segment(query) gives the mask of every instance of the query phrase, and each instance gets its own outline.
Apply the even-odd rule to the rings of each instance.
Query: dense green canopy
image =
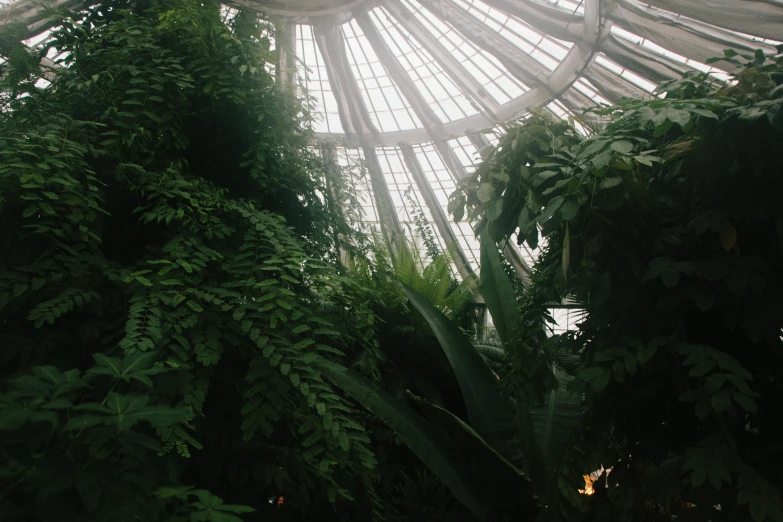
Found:
[[[396,521],[691,521],[782,520],[779,424],[783,274],[783,154],[783,63],[779,57],[724,55],[741,71],[731,84],[713,84],[709,74],[690,75],[662,87],[662,96],[597,110],[587,137],[574,124],[539,114],[508,126],[506,134],[450,198],[454,218],[470,217],[481,238],[481,277],[455,282],[421,208],[414,219],[426,256],[401,243],[387,246],[352,228],[362,205],[338,167],[313,152],[307,98],[269,72],[278,57],[268,43],[275,26],[241,11],[227,18],[215,2],[107,0],[63,15],[50,43],[66,56],[49,86],[40,82],[39,58],[16,40],[13,25],[4,26],[0,72],[0,521]],[[542,254],[523,285],[499,249],[513,233]],[[550,308],[565,301],[585,314],[578,330],[552,336]],[[478,290],[496,328],[487,333],[473,297]],[[593,496],[580,494],[585,474],[600,471]]]
[[[66,21],[54,37],[54,46],[70,53],[51,87],[36,88],[18,60],[5,66],[4,109],[0,118],[0,296],[3,393],[0,397],[0,520],[162,520],[175,515],[220,512],[226,521],[246,508],[218,505],[210,490],[228,501],[262,507],[282,493],[305,500],[311,492],[320,500],[351,497],[352,483],[367,483],[376,462],[355,410],[323,379],[324,372],[343,369],[345,347],[373,346],[372,311],[350,303],[364,291],[337,268],[332,237],[340,226],[323,199],[323,167],[308,149],[307,114],[295,93],[280,89],[265,68],[273,57],[262,25],[240,14],[226,27],[217,4],[186,0],[143,4],[108,0],[83,12],[82,19]]]

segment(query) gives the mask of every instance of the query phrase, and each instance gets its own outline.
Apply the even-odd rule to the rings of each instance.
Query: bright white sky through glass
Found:
[[[478,272],[480,255],[479,244],[469,223],[464,220],[455,224],[452,218],[448,216],[447,207],[449,197],[456,188],[456,182],[436,148],[429,143],[416,146],[413,148],[415,155],[428,182],[432,188],[443,212],[447,217],[451,228],[463,252],[466,256],[473,270]]]
[[[314,38],[311,26],[307,25],[296,25],[296,46],[299,59],[302,63],[298,73],[308,94],[315,98],[319,117],[313,124],[313,128],[316,132],[337,133],[342,133],[343,129],[340,119],[336,99],[331,89],[325,64],[322,56]]]
[[[367,172],[363,165],[364,159],[364,155],[360,149],[348,148],[341,147],[336,149],[337,162],[342,167],[344,179],[351,185],[356,195],[357,200],[356,202],[362,215],[363,221],[371,228],[375,230],[379,230],[379,219],[373,189]]]
[[[376,8],[370,12],[370,18],[378,28],[386,44],[412,80],[417,89],[442,121],[452,121],[479,113],[471,102],[450,79],[429,53],[412,37],[404,27],[391,17],[384,8]]]
[[[441,251],[447,251],[447,245],[443,244],[442,236],[435,229],[430,211],[427,207],[410,172],[405,163],[403,155],[398,147],[377,147],[376,152],[384,179],[388,187],[396,213],[401,224],[410,238],[417,239],[416,226],[412,212],[413,208],[406,195],[406,191],[415,203],[423,212],[431,230],[436,237]]]
[[[355,20],[342,26],[342,32],[345,39],[345,46],[352,72],[358,83],[363,98],[374,124],[383,132],[413,129],[422,127],[421,123],[416,116],[410,106],[391,79]]]
[[[495,57],[470,42],[455,30],[435,16],[414,0],[401,0],[402,4],[426,27],[463,66],[486,90],[498,103],[503,104],[521,95],[529,89],[510,74]]]

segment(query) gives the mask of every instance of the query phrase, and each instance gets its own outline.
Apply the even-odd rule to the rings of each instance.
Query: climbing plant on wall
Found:
[[[375,459],[358,412],[322,378],[327,371],[342,371],[345,352],[374,348],[374,314],[364,304],[367,291],[341,272],[334,237],[347,234],[326,206],[319,159],[309,152],[308,115],[295,91],[281,88],[266,68],[275,61],[266,25],[241,12],[225,25],[217,3],[187,0],[140,2],[106,0],[60,16],[50,45],[66,55],[50,85],[42,86],[36,58],[14,42],[12,25],[6,28],[12,59],[3,65],[0,119],[0,520],[232,520],[276,517],[282,503],[289,510],[311,508],[325,521],[336,511],[329,503],[353,499],[371,515]]]

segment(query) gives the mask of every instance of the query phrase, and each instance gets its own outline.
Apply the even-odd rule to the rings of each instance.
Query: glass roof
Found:
[[[783,32],[783,4],[778,0],[743,2],[729,0],[381,0],[239,0],[223,3],[228,7],[250,7],[275,16],[288,35],[288,60],[278,70],[290,71],[314,102],[317,119],[312,125],[320,145],[335,148],[337,161],[346,165],[361,160],[368,168],[371,179],[362,179],[357,187],[368,224],[373,227],[413,227],[412,205],[421,207],[443,248],[456,242],[464,262],[456,267],[464,274],[477,268],[477,245],[468,222],[454,223],[447,219],[446,203],[458,180],[472,171],[480,149],[496,142],[504,122],[523,117],[541,106],[559,117],[579,116],[589,106],[616,102],[623,98],[651,96],[657,84],[691,70],[706,71],[722,82],[728,79],[729,70],[705,64],[710,57],[721,56],[726,48],[749,54],[759,48],[772,55]],[[48,36],[37,0],[0,0],[0,25],[8,20],[24,21],[28,28],[27,46],[36,47]],[[381,207],[392,207],[398,223],[382,223]],[[54,0],[57,6],[79,7],[80,0]],[[535,253],[519,250],[520,260],[529,262]],[[372,187],[386,187],[377,195]]]

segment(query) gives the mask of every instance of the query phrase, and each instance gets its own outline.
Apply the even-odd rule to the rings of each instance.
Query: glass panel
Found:
[[[340,147],[336,149],[336,158],[338,163],[342,168],[345,182],[351,186],[356,196],[355,204],[361,215],[362,222],[372,231],[380,232],[380,224],[373,190],[369,177],[364,166],[364,155],[360,149]]]
[[[405,70],[423,97],[430,105],[437,116],[443,121],[451,121],[479,113],[477,109],[468,98],[451,80],[429,53],[408,32],[404,27],[391,17],[385,9],[377,8],[369,12],[370,17],[378,28],[386,44]]]
[[[448,216],[447,208],[449,196],[456,190],[456,183],[452,174],[448,169],[439,153],[432,143],[418,145],[413,147],[414,152],[423,171],[432,188],[444,214]],[[447,217],[458,243],[473,269],[478,270],[480,257],[479,244],[469,223],[464,221],[455,224],[451,218]]]
[[[548,310],[557,324],[551,325],[552,331],[548,333],[555,335],[578,330],[577,325],[586,318],[586,312],[584,309],[571,307],[553,307]]]
[[[489,6],[480,0],[452,0],[458,5],[483,23],[488,27],[508,40],[521,50],[530,55],[537,61],[551,71],[563,60],[573,44],[569,42],[559,40],[549,37],[538,31],[517,17],[507,15]]]
[[[642,47],[651,52],[668,58],[672,60],[686,65],[700,71],[708,73],[717,79],[724,82],[728,81],[730,78],[726,71],[683,56],[668,50],[644,38],[614,25],[611,29],[613,35],[625,41]]]
[[[596,88],[585,78],[580,78],[571,86],[585,96],[589,98],[597,104],[612,105],[609,101],[602,97]]]
[[[422,125],[383,67],[355,20],[342,26],[342,32],[345,38],[347,57],[372,120],[381,132],[405,130],[423,127]]]
[[[579,122],[571,110],[567,108],[564,104],[557,100],[554,100],[545,106],[557,117],[564,120],[569,120],[570,117],[573,125],[578,132],[586,137],[590,133],[590,130]]]
[[[657,86],[653,83],[630,71],[618,65],[610,60],[602,53],[595,57],[595,63],[614,73],[645,91],[652,93]]]
[[[408,237],[416,240],[423,257],[426,253],[426,249],[421,245],[419,235],[416,231],[416,225],[413,213],[414,208],[411,202],[421,209],[441,251],[446,252],[446,246],[444,242],[433,223],[432,216],[424,201],[412,176],[408,170],[401,152],[398,147],[377,147],[376,152],[384,178],[387,184],[397,216]]]
[[[492,146],[497,146],[500,137],[505,134],[505,128],[501,125],[499,125],[484,133],[483,132],[484,137],[489,141]]]
[[[486,90],[498,103],[503,104],[521,95],[530,89],[514,78],[496,58],[489,53],[480,49],[454,29],[424,8],[415,0],[401,0],[401,2],[444,46]]]
[[[50,38],[53,31],[59,28],[59,27],[48,29],[37,35],[21,42],[31,48],[41,49]],[[47,52],[46,57],[56,62],[57,61],[67,57],[69,52],[64,52],[58,53],[56,49],[50,48]]]
[[[460,137],[460,138],[449,140],[448,144],[451,148],[460,163],[469,175],[475,170],[475,164],[480,161],[479,152],[468,137]]]
[[[582,15],[584,14],[584,0],[580,0],[576,1],[572,0],[544,0],[570,13]]]
[[[313,123],[313,130],[317,132],[334,133],[342,133],[343,129],[339,114],[338,105],[330,85],[326,68],[323,58],[314,38],[311,26],[307,25],[297,25],[295,30],[296,36],[296,47],[300,66],[297,71],[298,80],[307,92],[315,101],[316,117]]]
[[[221,5],[220,10],[222,20],[225,25],[231,22],[239,12],[239,10],[235,8],[225,5]]]

